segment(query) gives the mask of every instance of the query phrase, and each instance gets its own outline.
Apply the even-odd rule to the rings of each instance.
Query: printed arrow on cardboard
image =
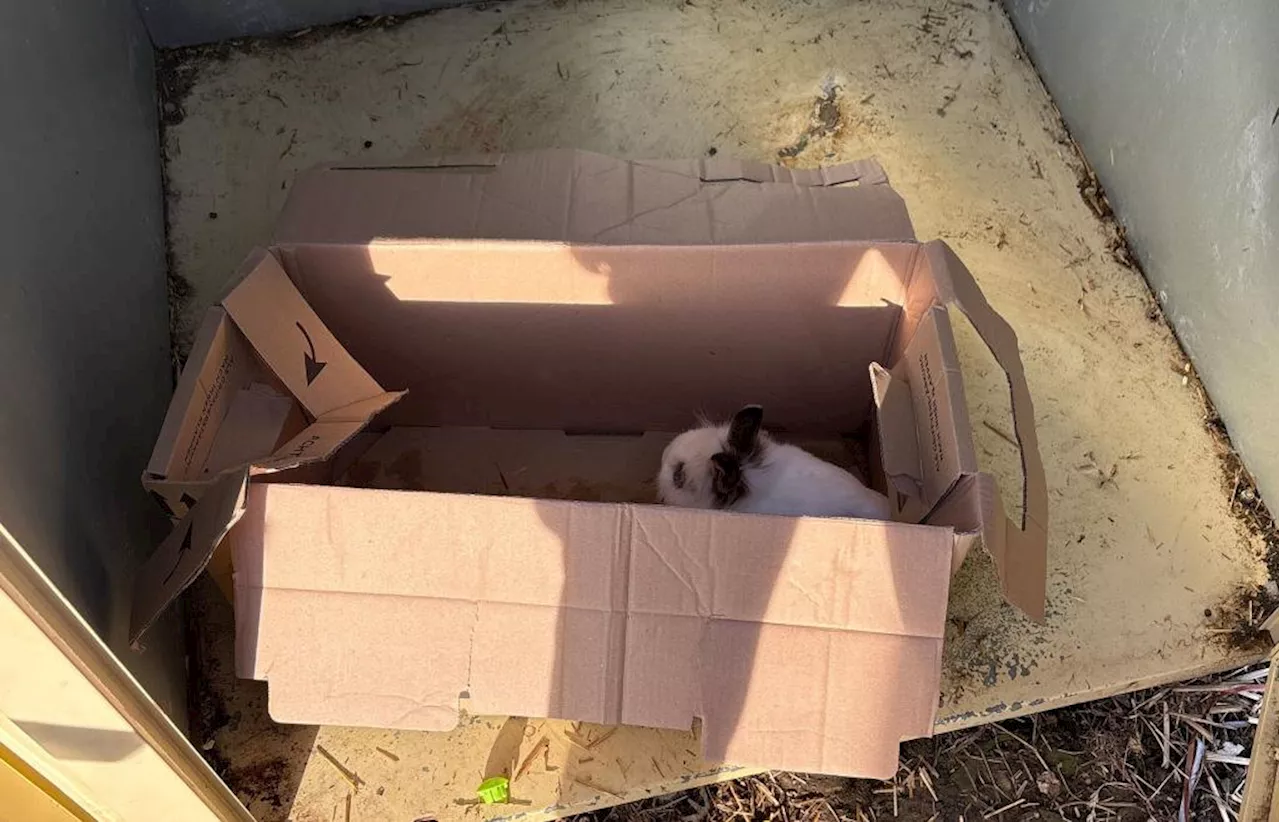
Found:
[[[309,387],[318,376],[328,363],[317,360],[315,346],[310,336],[301,322],[296,322],[296,324],[306,340],[309,350],[308,352],[304,352],[304,364],[306,376],[306,383]]]
[[[186,554],[191,550],[193,537],[194,525],[189,523],[180,546],[177,559],[169,573],[164,579],[164,583],[168,583],[181,564]]]

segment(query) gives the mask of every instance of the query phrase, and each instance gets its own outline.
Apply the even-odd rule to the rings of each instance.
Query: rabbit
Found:
[[[850,473],[795,446],[777,443],[762,429],[763,409],[756,404],[740,409],[726,425],[706,424],[678,435],[665,449],[657,481],[660,502],[674,506],[761,514],[890,520],[890,503],[885,496],[867,487]]]

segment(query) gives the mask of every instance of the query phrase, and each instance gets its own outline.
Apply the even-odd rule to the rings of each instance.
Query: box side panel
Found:
[[[947,530],[882,523],[713,514],[656,507],[636,507],[633,512],[623,720],[685,728],[695,715],[703,718],[704,755],[712,760],[885,778],[895,771],[899,740],[930,734],[938,685],[951,556],[951,534]]]
[[[802,521],[662,509],[275,485],[254,488],[248,516],[233,535],[236,554],[237,654],[242,673],[270,680],[272,716],[278,720],[439,729],[451,726],[463,693],[473,711],[684,727],[702,715],[709,757],[876,776],[890,774],[899,740],[929,733],[936,699],[952,540],[949,530],[859,521]],[[812,675],[796,680],[795,655],[813,658]]]
[[[352,354],[381,384],[409,389],[409,395],[385,416],[389,424],[569,429],[604,433],[684,430],[697,410],[722,419],[747,402],[765,405],[771,425],[794,431],[851,434],[865,419],[871,405],[866,363],[881,356],[898,316],[913,246],[821,245],[779,247],[582,249],[548,246],[442,244],[373,248],[303,246],[284,250],[292,272],[307,300]]]
[[[384,239],[477,238],[616,245],[629,244],[684,245],[914,239],[904,202],[887,184],[880,166],[866,161],[825,169],[796,170],[723,158],[674,161],[628,161],[582,151],[556,149],[465,160],[457,158],[407,158],[404,163],[375,168],[347,166],[313,170],[297,179],[276,229],[276,244],[321,242],[363,244]]]
[[[478,428],[393,428],[381,437],[340,477],[339,484],[356,487],[482,494],[603,502],[654,502],[656,492],[655,478],[669,435],[616,436],[568,435],[561,431],[531,431]]]

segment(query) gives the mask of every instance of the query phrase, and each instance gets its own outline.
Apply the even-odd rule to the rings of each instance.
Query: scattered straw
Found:
[[[365,784],[356,772],[350,770],[344,766],[326,749],[321,745],[316,744],[316,751],[330,763],[351,786],[353,790],[358,792],[359,788]]]
[[[514,782],[518,780],[527,772],[535,758],[549,747],[549,739],[544,735],[537,742],[519,765],[511,781]]]
[[[1255,665],[1217,677],[1128,695],[903,744],[898,773],[889,783],[770,773],[597,811],[592,822],[862,822],[964,820],[990,822],[1043,818],[1088,822],[1131,822],[1135,820],[1237,820],[1267,668]],[[675,778],[652,759],[654,771],[664,779]],[[579,738],[583,747],[600,741]],[[619,796],[590,783],[592,790]]]

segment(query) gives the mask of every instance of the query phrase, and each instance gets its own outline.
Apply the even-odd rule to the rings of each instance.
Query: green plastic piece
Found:
[[[477,793],[484,804],[504,803],[509,800],[509,779],[504,776],[497,776],[486,779],[478,786]]]

